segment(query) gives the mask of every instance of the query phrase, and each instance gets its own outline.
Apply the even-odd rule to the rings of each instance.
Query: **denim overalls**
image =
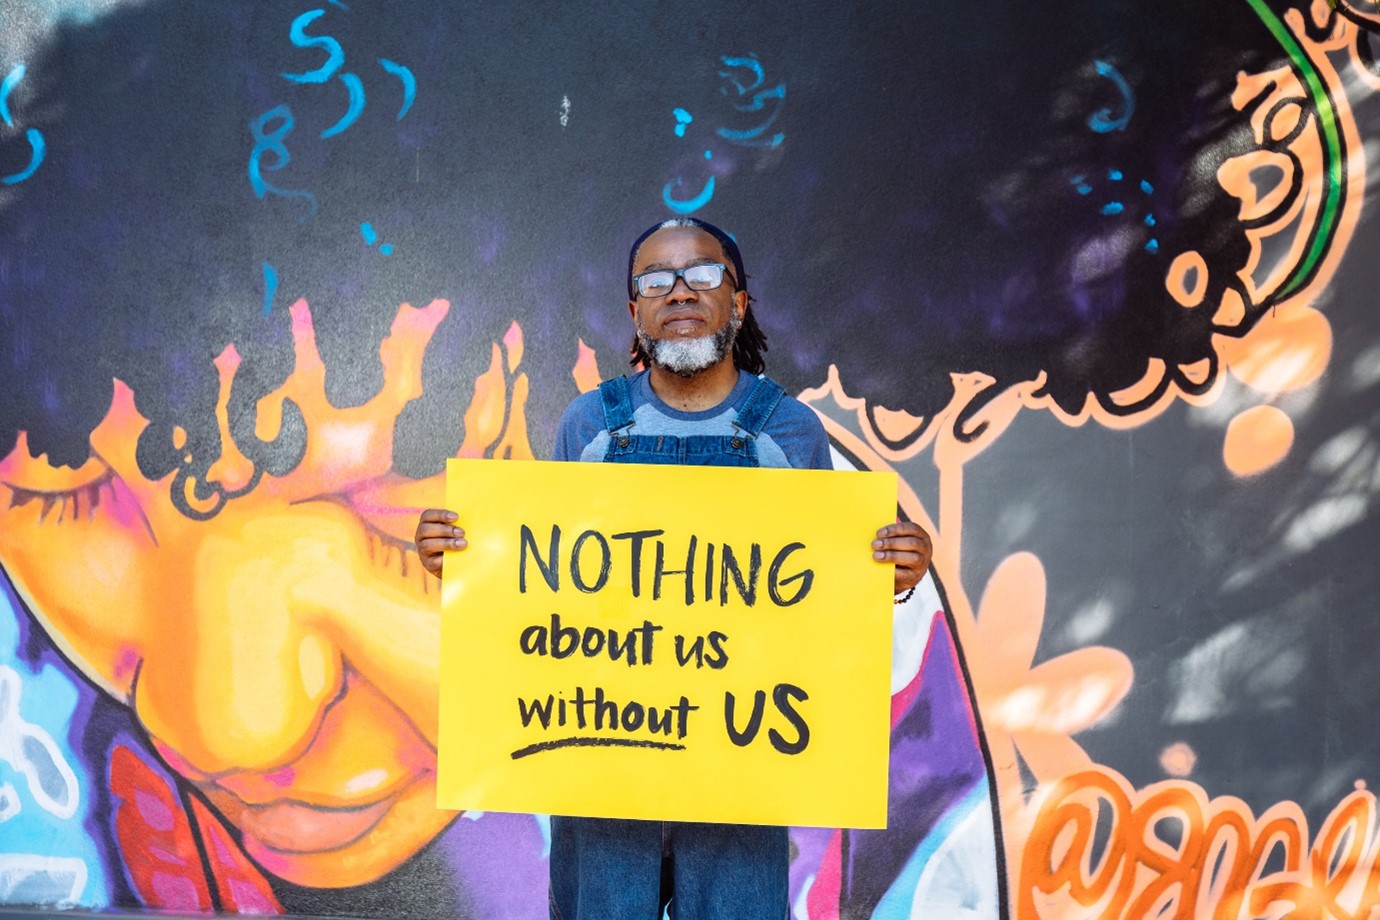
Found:
[[[789,836],[785,827],[583,818],[553,816],[550,870],[551,917],[555,920],[660,920],[669,898],[671,916],[683,920],[771,920],[788,917]],[[621,376],[600,385],[605,425],[611,436],[604,462],[759,467],[755,441],[784,394],[783,388],[766,377],[759,377],[737,417],[734,435],[677,436],[643,435],[635,431],[629,381]]]

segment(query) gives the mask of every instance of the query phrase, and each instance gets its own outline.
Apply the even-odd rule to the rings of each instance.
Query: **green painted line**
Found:
[[[1324,86],[1316,68],[1281,19],[1270,10],[1264,0],[1245,0],[1284,49],[1307,89],[1322,131],[1326,193],[1313,242],[1303,260],[1275,295],[1277,299],[1287,298],[1300,288],[1322,260],[1339,224],[1342,181],[1342,151],[1335,107]]]

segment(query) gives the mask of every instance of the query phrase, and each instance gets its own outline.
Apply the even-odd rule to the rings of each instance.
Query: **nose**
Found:
[[[331,555],[338,542],[301,514],[240,515],[229,505],[201,539],[182,546],[170,562],[179,589],[157,631],[146,637],[133,690],[135,712],[154,737],[202,774],[214,775],[233,770],[268,771],[297,757],[315,733],[323,713],[342,686],[343,654],[324,623],[295,594],[301,582],[326,570],[329,577],[348,577]]]
[[[666,301],[680,303],[694,301],[698,300],[698,293],[689,287],[683,276],[677,277],[676,278],[672,288],[665,296]]]

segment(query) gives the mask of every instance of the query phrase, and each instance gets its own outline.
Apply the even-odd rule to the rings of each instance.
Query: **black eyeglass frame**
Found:
[[[677,279],[684,280],[688,288],[693,291],[703,291],[714,290],[722,285],[726,276],[733,285],[734,289],[738,289],[737,281],[727,265],[717,262],[702,262],[676,269],[655,269],[633,276],[632,281],[634,289],[640,297],[664,297],[674,289]],[[718,282],[707,287],[697,287],[684,275],[687,272],[706,267],[718,268],[720,275]],[[664,294],[652,295],[642,289],[642,280],[650,275],[668,274],[673,275],[670,285]]]

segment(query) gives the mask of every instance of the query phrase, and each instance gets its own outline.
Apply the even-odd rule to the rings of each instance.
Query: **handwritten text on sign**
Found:
[[[469,548],[445,557],[443,587],[442,668],[438,803],[447,808],[676,820],[865,827],[885,826],[892,569],[870,558],[875,529],[894,519],[896,480],[892,474],[758,469],[458,460],[449,462],[446,498],[465,529]]]

